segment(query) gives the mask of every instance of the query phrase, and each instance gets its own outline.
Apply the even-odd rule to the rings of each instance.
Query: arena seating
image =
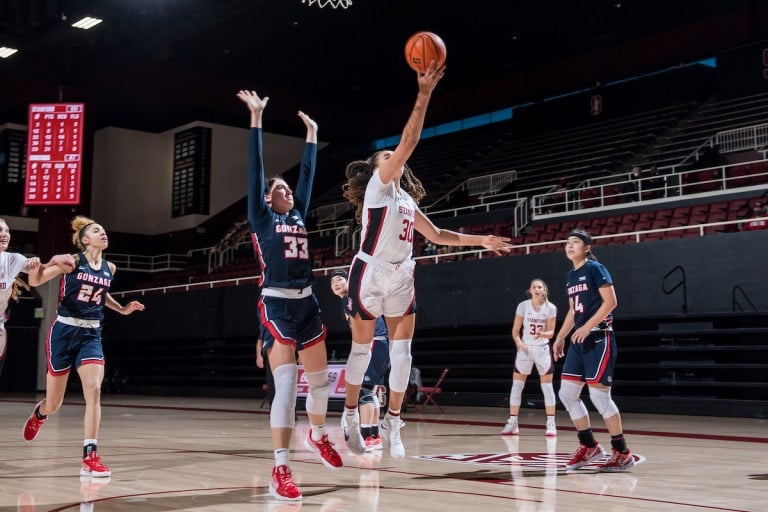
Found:
[[[699,106],[687,121],[672,129],[669,135],[649,149],[642,159],[638,159],[635,163],[648,167],[655,166],[659,168],[678,164],[707,140],[718,132],[757,124],[764,123],[768,115],[768,92],[758,95],[709,103]]]

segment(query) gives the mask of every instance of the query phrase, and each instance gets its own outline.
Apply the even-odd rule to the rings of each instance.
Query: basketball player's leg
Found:
[[[271,338],[271,343],[266,350],[270,366],[273,370],[273,376],[275,383],[275,394],[273,405],[270,409],[270,422],[274,449],[288,449],[289,447],[295,420],[296,388],[296,380],[297,376],[295,346],[289,343],[281,343]]]
[[[299,351],[300,362],[304,367],[306,377],[308,384],[308,391],[306,403],[306,409],[310,423],[310,430],[304,444],[309,450],[318,455],[325,466],[330,469],[341,467],[343,464],[341,459],[325,432],[325,426],[330,388],[327,366],[327,354],[325,340],[313,344]]]
[[[5,359],[6,352],[7,338],[7,333],[4,329],[0,329],[0,374],[1,376]]]
[[[390,411],[395,410],[399,412],[402,406],[407,388],[410,374],[412,360],[411,351],[411,345],[415,327],[415,314],[411,313],[405,316],[397,317],[385,317],[390,339],[390,353],[389,404]]]
[[[349,319],[353,340],[345,372],[345,408],[340,421],[349,450],[354,453],[361,454],[365,452],[365,442],[361,430],[361,420],[358,405],[360,392],[366,371],[371,359],[371,346],[375,329],[375,319],[362,318],[361,314],[359,313]]]
[[[65,370],[54,376],[49,372],[46,377],[46,397],[35,405],[32,412],[25,422],[23,429],[23,436],[25,440],[30,442],[36,439],[49,414],[55,413],[60,407],[63,401],[66,390],[69,371]]]
[[[380,433],[389,446],[390,455],[394,458],[403,458],[405,454],[405,449],[400,435],[400,431],[402,423],[400,415],[409,380],[412,360],[411,351],[411,346],[415,325],[415,314],[411,313],[398,317],[385,316],[390,339],[390,365],[388,410],[380,424]]]
[[[98,436],[101,419],[101,387],[104,376],[104,365],[97,363],[80,364],[77,371],[82,385],[85,402],[83,451],[83,460],[80,476],[107,477],[111,476],[111,470],[103,464],[98,454]]]
[[[371,358],[371,347],[375,329],[375,319],[364,319],[358,314],[350,318],[350,324],[353,342],[348,359],[345,373],[346,387],[345,406],[350,409],[357,408],[358,399],[363,380]]]
[[[540,385],[544,399],[545,409],[547,417],[545,435],[551,437],[557,436],[555,410],[556,412],[556,398],[553,385],[553,378],[554,368],[551,348],[548,344],[537,347],[536,360],[536,367],[539,375]]]
[[[280,500],[299,500],[303,497],[293,481],[289,463],[290,454],[289,447],[295,421],[295,413],[297,385],[296,349],[294,343],[278,341],[268,329],[262,329],[262,338],[269,363],[273,371],[275,394],[270,409],[270,423],[275,461],[269,486],[269,491],[271,495]]]
[[[350,323],[352,338],[352,344],[345,371],[346,386],[345,407],[347,412],[353,412],[357,415],[357,404],[361,386],[371,358],[371,351],[376,319],[381,316],[383,299],[386,295],[389,282],[389,273],[382,269],[372,265],[366,265],[361,261],[355,259],[351,265],[348,282],[349,286],[348,294],[350,301]],[[357,446],[353,446],[352,451],[356,451]]]
[[[519,411],[521,404],[522,393],[527,379],[528,373],[522,373],[518,370],[526,371],[530,372],[530,365],[527,365],[520,360],[525,359],[525,352],[518,352],[515,365],[516,371],[513,372],[513,383],[510,391],[509,400],[509,416],[506,423],[503,428],[501,434],[506,436],[519,434]]]
[[[533,354],[530,353],[531,348],[527,347],[527,350],[519,350],[516,352],[513,376],[513,382],[509,398],[509,407],[510,417],[517,417],[520,410],[522,393],[527,378],[531,373],[533,368],[534,362]]]
[[[84,426],[84,439],[96,439],[99,431],[101,418],[101,405],[100,401],[101,393],[101,388],[104,376],[104,364],[81,364],[77,371],[82,384],[83,396],[85,401]]]

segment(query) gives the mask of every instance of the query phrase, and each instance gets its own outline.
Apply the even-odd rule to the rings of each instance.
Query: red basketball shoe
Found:
[[[634,467],[636,463],[633,454],[628,450],[626,454],[613,449],[611,457],[600,468],[600,472],[623,472],[630,468]]]
[[[323,436],[320,441],[314,441],[311,436],[311,430],[309,431],[305,440],[305,445],[307,449],[320,456],[321,460],[326,467],[330,469],[336,469],[343,466],[342,460],[338,453],[334,448],[333,444],[329,441],[327,435]]]
[[[99,456],[96,451],[91,451],[83,460],[80,473],[81,476],[89,476],[99,478],[111,476],[111,471],[106,466],[102,464]]]
[[[605,454],[604,450],[600,444],[596,443],[593,447],[589,447],[582,445],[580,446],[566,465],[566,469],[577,469],[588,464],[593,461],[601,457]]]
[[[271,495],[279,500],[296,501],[303,499],[300,491],[293,481],[291,470],[287,465],[281,465],[273,468],[272,473],[272,477],[269,486],[269,491]]]
[[[46,421],[47,417],[40,419],[37,418],[37,413],[44,400],[40,400],[34,408],[32,413],[26,421],[23,432],[24,439],[29,442],[33,441],[39,433],[40,429]]]

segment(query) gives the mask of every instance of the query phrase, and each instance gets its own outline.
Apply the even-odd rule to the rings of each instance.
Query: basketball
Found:
[[[420,73],[425,73],[427,68],[431,61],[435,60],[440,68],[445,62],[447,53],[445,44],[439,36],[430,32],[422,31],[411,36],[408,40],[405,46],[405,55],[408,65],[414,70]]]

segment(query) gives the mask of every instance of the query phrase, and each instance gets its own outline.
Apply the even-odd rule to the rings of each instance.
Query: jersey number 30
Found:
[[[403,219],[404,228],[403,232],[399,235],[399,239],[411,243],[413,242],[413,237],[414,225],[413,221],[407,219]]]

